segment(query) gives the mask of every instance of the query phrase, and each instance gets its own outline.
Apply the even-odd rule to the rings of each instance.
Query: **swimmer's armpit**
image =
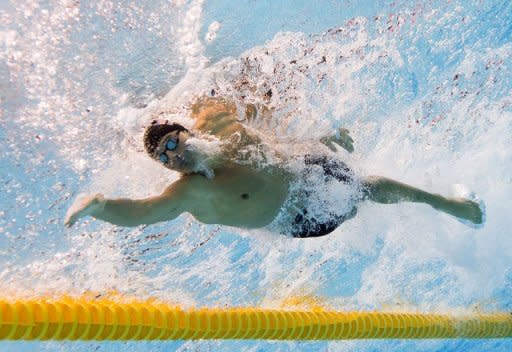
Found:
[[[353,140],[350,136],[348,130],[344,128],[340,128],[336,134],[329,136],[321,138],[320,142],[327,146],[331,151],[335,152],[337,151],[334,143],[338,145],[346,150],[350,153],[354,152]]]

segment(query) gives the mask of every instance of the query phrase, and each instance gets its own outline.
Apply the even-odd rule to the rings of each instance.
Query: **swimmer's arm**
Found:
[[[220,114],[230,118],[233,122],[242,123],[245,121],[251,123],[258,119],[268,121],[273,113],[273,109],[261,105],[257,105],[249,103],[245,105],[245,111],[238,111],[237,107],[233,102],[217,97],[203,97],[196,100],[191,107],[191,117],[199,121],[204,120],[208,121],[213,116],[217,116]]]
[[[218,97],[201,97],[194,102],[191,107],[191,117],[194,119],[202,119],[202,118],[220,113],[226,113],[232,116],[234,120],[238,122],[246,120],[250,123],[258,118],[269,120],[274,111],[275,110],[264,105],[256,105],[251,103],[245,104],[245,112],[238,111],[236,104],[231,101]]]
[[[249,145],[260,143],[260,139],[246,128],[244,121],[252,122],[259,115],[255,106],[249,103],[246,107],[245,115],[240,116],[234,103],[222,98],[214,97],[204,97],[197,100],[192,106],[191,113],[191,117],[195,119],[194,130],[204,131],[217,137],[222,140],[229,140],[232,147],[240,148]]]
[[[191,114],[190,116],[194,119],[200,120],[206,117],[221,113],[235,114],[237,110],[235,104],[229,101],[222,98],[216,97],[203,97],[198,99],[192,104],[191,109]]]
[[[350,137],[348,129],[340,128],[335,135],[327,136],[320,139],[320,142],[327,146],[331,151],[335,152],[337,151],[334,143],[340,146],[346,150],[350,153],[354,152],[353,141],[354,140]]]
[[[178,197],[172,197],[172,193],[165,191],[162,195],[136,200],[124,198],[116,199],[106,199],[100,194],[89,197],[83,200],[76,206],[71,207],[65,221],[65,225],[70,227],[79,219],[86,216],[90,216],[110,223],[116,225],[130,227],[146,224],[151,224],[163,221],[175,219],[182,213],[181,209],[178,205],[182,202]]]

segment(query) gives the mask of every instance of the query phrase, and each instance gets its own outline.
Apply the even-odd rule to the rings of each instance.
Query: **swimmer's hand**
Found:
[[[72,227],[77,220],[81,218],[89,215],[93,215],[97,212],[103,210],[105,203],[105,199],[103,195],[98,193],[98,194],[88,196],[84,197],[79,197],[75,202],[69,209],[66,215],[64,223],[66,227]]]
[[[330,136],[321,138],[320,141],[330,149],[331,151],[336,152],[337,150],[334,144],[335,143],[351,153],[354,151],[353,143],[353,139],[349,135],[349,130],[342,128],[340,128],[335,135]]]

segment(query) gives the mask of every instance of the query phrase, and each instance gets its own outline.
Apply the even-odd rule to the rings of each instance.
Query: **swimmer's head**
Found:
[[[152,158],[160,162],[167,167],[174,170],[184,172],[189,172],[186,161],[183,155],[185,148],[184,143],[190,134],[187,128],[177,123],[167,124],[162,124],[154,123],[146,128],[143,139],[144,139],[144,145],[147,152]]]
[[[202,146],[199,139],[194,137],[189,130],[177,123],[167,124],[162,124],[154,123],[146,128],[144,136],[144,145],[147,152],[152,158],[156,160],[169,169],[187,174],[192,173],[202,173],[209,177],[210,170],[206,165],[206,160],[210,156],[203,150],[210,149],[206,146]]]

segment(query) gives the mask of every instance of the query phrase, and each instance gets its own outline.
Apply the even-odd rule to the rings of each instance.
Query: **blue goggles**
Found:
[[[175,139],[177,140],[169,139],[167,142],[165,146],[165,150],[160,154],[159,159],[162,163],[167,163],[169,159],[167,155],[164,153],[167,151],[174,151],[177,147],[179,142],[179,138]]]

